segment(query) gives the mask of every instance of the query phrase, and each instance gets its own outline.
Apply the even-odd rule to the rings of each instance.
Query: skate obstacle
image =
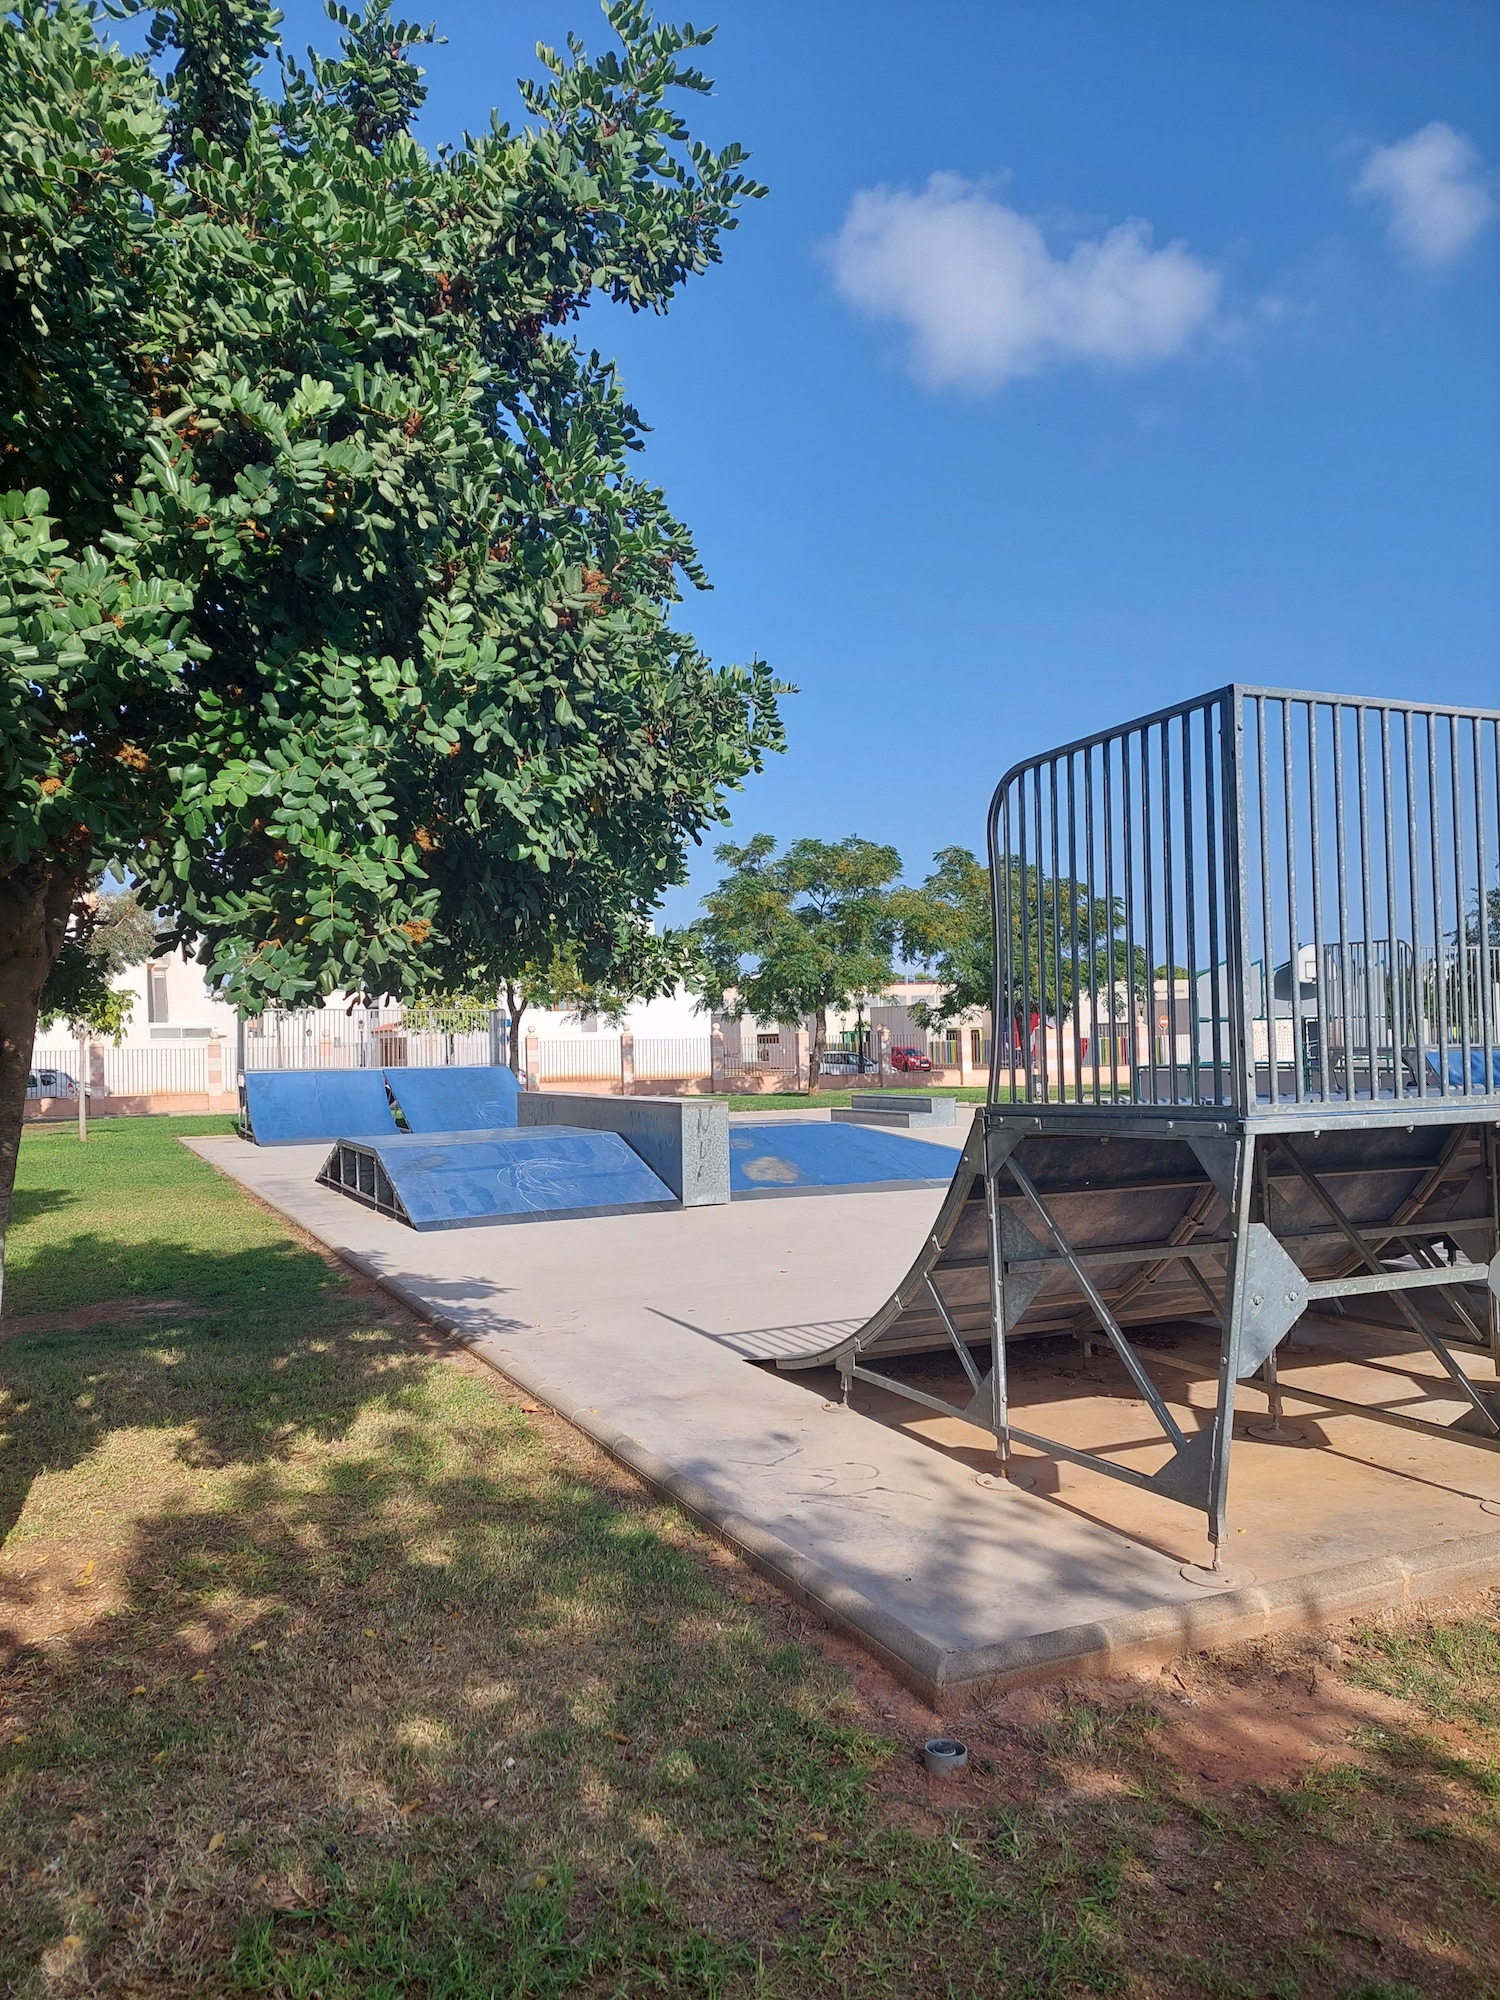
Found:
[[[1304,1314],[1429,1354],[1439,1368],[1427,1415],[1295,1388],[1311,1404],[1500,1449],[1500,798],[1500,712],[1233,685],[1014,765],[995,791],[988,822],[995,972],[991,1082],[935,1225],[895,1295],[852,1335],[778,1368],[837,1367],[845,1389],[858,1380],[991,1434],[1004,1472],[1015,1443],[1202,1511],[1217,1563],[1225,1529],[1236,1384],[1258,1375],[1271,1408],[1266,1437],[1283,1433],[1277,1352]],[[1111,1347],[1168,1453],[1155,1471],[1021,1427],[1008,1392],[1007,1349],[1018,1340],[1062,1334]],[[1197,1413],[1163,1391],[1152,1370],[1166,1361],[1140,1335],[1175,1322],[1218,1353],[1213,1409]],[[941,1350],[958,1361],[967,1401],[933,1395],[931,1371],[901,1380],[899,1358]],[[1288,1457],[1289,1480],[1314,1459]]]
[[[396,1135],[398,1129],[391,1109],[384,1074],[381,1070],[341,1070],[337,1071],[273,1071],[245,1073],[240,1084],[241,1135],[262,1146],[311,1143],[344,1136]]]
[[[385,1070],[386,1085],[407,1130],[415,1134],[455,1133],[469,1130],[490,1132],[517,1125],[520,1088],[514,1073],[507,1067],[416,1067]]]
[[[499,1130],[338,1140],[318,1176],[318,1182],[418,1231],[598,1215],[641,1213],[678,1207],[675,1195],[618,1134],[588,1130],[507,1128]]]

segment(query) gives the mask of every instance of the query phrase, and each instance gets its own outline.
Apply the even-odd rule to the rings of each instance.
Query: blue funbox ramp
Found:
[[[489,1132],[339,1139],[318,1178],[320,1182],[420,1231],[448,1228],[678,1208],[674,1195],[616,1133],[571,1128],[510,1128]]]
[[[949,1183],[959,1156],[959,1146],[909,1138],[881,1130],[816,1122],[785,1122],[774,1124],[730,1126],[730,1182],[732,1199],[873,1187],[916,1187]]]
[[[385,1072],[390,1091],[411,1133],[427,1135],[465,1131],[489,1131],[517,1125],[519,1086],[515,1075],[506,1067],[467,1067],[397,1068]]]
[[[245,1135],[262,1146],[332,1140],[341,1136],[396,1135],[396,1126],[389,1104],[383,1072],[378,1070],[249,1072],[243,1077]]]

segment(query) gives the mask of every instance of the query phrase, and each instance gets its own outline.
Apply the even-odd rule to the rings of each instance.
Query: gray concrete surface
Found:
[[[852,1123],[912,1131],[939,1127],[954,1128],[957,1124],[955,1100],[939,1094],[851,1093],[851,1106],[832,1109],[832,1122]]]
[[[524,1127],[551,1125],[609,1131],[620,1135],[688,1208],[726,1204],[730,1201],[730,1162],[727,1106],[721,1101],[691,1097],[603,1096],[579,1093],[523,1092],[518,1101],[519,1124]]]
[[[765,1572],[860,1639],[936,1705],[982,1686],[1105,1669],[1295,1624],[1324,1624],[1398,1604],[1452,1600],[1500,1577],[1500,1521],[1482,1508],[1500,1503],[1500,1456],[1346,1417],[1324,1451],[1236,1443],[1235,1566],[1224,1587],[1204,1592],[1180,1573],[1205,1553],[1201,1518],[1161,1500],[1133,1513],[1131,1488],[1035,1457],[1031,1490],[987,1482],[993,1458],[981,1434],[903,1405],[903,1415],[838,1407],[820,1382],[748,1364],[821,1346],[866,1318],[901,1278],[941,1200],[940,1190],[862,1193],[419,1236],[314,1184],[326,1147],[262,1149],[219,1138],[185,1143],[392,1290],[743,1550]],[[1138,1403],[1099,1371],[1060,1392],[1042,1369],[1033,1391],[1047,1418],[1149,1464],[1153,1444]],[[1170,1400],[1190,1423],[1200,1419],[1205,1386],[1184,1374]],[[1410,1397],[1404,1376],[1389,1393]]]

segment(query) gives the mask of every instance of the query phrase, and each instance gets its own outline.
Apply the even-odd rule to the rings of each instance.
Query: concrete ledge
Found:
[[[346,1250],[342,1255],[393,1296],[562,1417],[655,1491],[670,1499],[790,1596],[862,1645],[938,1713],[999,1689],[1068,1678],[1106,1677],[1208,1648],[1223,1649],[1276,1632],[1329,1630],[1385,1611],[1437,1610],[1500,1584],[1500,1533],[1469,1537],[1351,1562],[1269,1583],[1205,1592],[1202,1597],[983,1647],[953,1650],[932,1641],[770,1531],[729,1506],[699,1481],[669,1464],[636,1438],[605,1423],[571,1391],[518,1362],[513,1351],[491,1363],[485,1339],[433,1308],[416,1289],[383,1274],[372,1261]]]
[[[728,1107],[723,1101],[682,1097],[604,1097],[584,1093],[523,1092],[518,1100],[519,1126],[569,1126],[617,1133],[686,1207],[717,1205],[730,1200]]]

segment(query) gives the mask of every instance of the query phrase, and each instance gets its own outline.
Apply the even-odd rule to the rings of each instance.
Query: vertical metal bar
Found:
[[[1361,910],[1364,945],[1364,975],[1365,1029],[1368,1047],[1370,1094],[1372,1102],[1379,1095],[1373,977],[1375,942],[1373,936],[1371,892],[1372,861],[1369,832],[1367,735],[1368,711],[1362,703],[1354,709],[1357,732],[1357,773],[1359,810]]]
[[[1008,1413],[1008,1388],[1004,1278],[999,1211],[995,1188],[995,1175],[990,1167],[988,1155],[988,1132],[986,1128],[982,1160],[985,1184],[989,1247],[989,1275],[991,1295],[991,1428],[995,1434],[1002,1475],[1008,1476],[1011,1447]]]
[[[1214,1078],[1214,1102],[1221,1104],[1225,1101],[1221,1009],[1228,1005],[1227,968],[1221,957],[1219,930],[1219,901],[1221,890],[1216,820],[1216,790],[1214,780],[1213,735],[1213,704],[1205,704],[1202,709],[1206,860],[1208,892],[1208,941],[1212,987],[1212,1039]]]
[[[1321,825],[1319,805],[1317,703],[1310,699],[1307,703],[1312,870],[1311,888],[1313,901],[1315,1011],[1319,1045],[1320,1096],[1324,1104],[1330,1101],[1327,1036],[1322,885],[1321,878]],[[1292,983],[1300,989],[1300,966],[1293,964]]]
[[[1406,814],[1408,829],[1408,891],[1413,937],[1413,961],[1417,1089],[1419,1095],[1427,1095],[1427,1017],[1423,990],[1422,937],[1413,740],[1415,711],[1403,710],[1403,734]]]
[[[1084,825],[1087,862],[1087,893],[1086,922],[1089,974],[1090,1033],[1092,1056],[1092,1101],[1097,1106],[1101,1101],[1097,928],[1097,888],[1095,872],[1096,846],[1093,788],[1094,754],[1090,748],[1084,752]]]
[[[1274,1106],[1280,1098],[1280,1083],[1275,1036],[1274,994],[1274,935],[1270,883],[1271,868],[1267,739],[1267,710],[1264,698],[1257,696],[1254,703],[1258,786],[1259,852],[1261,884],[1262,950],[1262,993],[1266,1026],[1269,1100]]]
[[[1077,863],[1077,808],[1075,771],[1076,753],[1070,753],[1067,760],[1067,803],[1069,910],[1073,1037],[1073,1101],[1081,1103],[1084,1099],[1083,1062],[1080,1018],[1081,998],[1078,922],[1079,877]]]
[[[1344,711],[1341,704],[1329,704],[1332,740],[1335,807],[1335,847],[1337,908],[1339,932],[1339,983],[1344,1051],[1344,1093],[1346,1102],[1353,1102],[1353,1020],[1350,1004],[1352,977],[1352,941],[1349,934],[1344,772]]]
[[[1059,835],[1058,762],[1053,758],[1048,767],[1052,878],[1052,925],[1053,1005],[1057,1036],[1056,1052],[1058,1097],[1061,1104],[1066,1096],[1063,1034],[1062,1030],[1064,997],[1062,988],[1061,943],[1062,928],[1059,901],[1061,890],[1061,873]],[[1044,1049],[1046,1045],[1045,1020],[1042,1028]]]
[[[1235,1106],[1242,1114],[1254,1109],[1256,1094],[1246,969],[1248,962],[1248,920],[1246,914],[1246,880],[1242,833],[1245,810],[1243,766],[1242,695],[1232,686],[1221,695],[1222,711],[1220,753],[1221,757],[1226,896],[1226,958],[1230,971],[1234,1029]]]
[[[1105,918],[1108,929],[1109,979],[1108,983],[1111,1048],[1111,1071],[1110,1102],[1117,1105],[1120,1100],[1118,1029],[1118,973],[1114,883],[1114,840],[1115,828],[1112,777],[1112,739],[1107,739],[1101,748],[1101,776],[1104,834]]]
[[[1181,1102],[1178,1081],[1177,1041],[1175,917],[1176,885],[1173,849],[1170,762],[1170,718],[1164,718],[1160,724],[1160,795],[1163,877],[1162,881],[1168,1029],[1168,1102]]]
[[[1006,785],[992,810],[990,827],[991,897],[996,932],[995,973],[992,1001],[992,1043],[989,1100],[992,1105],[998,1103],[998,1041],[1002,1011],[1004,1015],[1006,1059],[1010,1101],[1014,1103],[1016,1087],[1016,1052],[1014,1038],[1014,941],[1012,891],[1013,874],[1011,812],[1012,786]]]
[[[1141,864],[1143,876],[1143,900],[1150,1055],[1150,1102],[1154,1105],[1160,1101],[1156,1052],[1156,965],[1150,793],[1149,727],[1140,730],[1141,838]]]
[[[1448,724],[1453,842],[1455,943],[1463,1095],[1469,1095],[1472,1084],[1472,1043],[1467,968],[1467,942],[1465,932],[1465,882],[1461,771],[1459,746],[1460,718],[1449,715]]]
[[[1046,907],[1047,889],[1043,868],[1045,825],[1042,802],[1041,766],[1039,762],[1033,768],[1034,833],[1036,849],[1035,878],[1037,947],[1037,991],[1034,1006],[1037,1016],[1035,1059],[1040,1083],[1040,1102],[1045,1105],[1050,1101],[1050,1071],[1047,1048],[1047,1003],[1048,999]],[[1056,969],[1054,961],[1053,984],[1055,989]]]
[[[1289,949],[1289,1003],[1291,1011],[1291,1067],[1295,1102],[1305,1102],[1308,1092],[1303,1056],[1302,1013],[1299,975],[1300,937],[1297,891],[1297,868],[1294,806],[1295,778],[1292,742],[1292,703],[1284,697],[1281,702],[1283,782],[1283,813],[1287,850],[1288,925]]]
[[[1180,719],[1183,799],[1184,918],[1187,937],[1186,964],[1188,983],[1190,1034],[1188,1099],[1194,1105],[1201,1101],[1200,1029],[1198,996],[1195,860],[1193,836],[1193,799],[1191,738],[1190,733],[1191,711],[1184,711]]]
[[[1031,994],[1031,885],[1028,879],[1027,843],[1027,810],[1026,781],[1023,773],[1017,782],[1019,836],[1017,861],[1018,891],[1020,902],[1022,1010],[1019,1023],[1025,1038],[1025,1095],[1028,1102],[1034,1101],[1034,1057],[1030,1038]]]
[[[1235,1394],[1246,1309],[1248,1232],[1254,1183],[1255,1141],[1252,1131],[1241,1139],[1230,1222],[1233,1238],[1226,1260],[1219,1371],[1207,1500],[1208,1528],[1216,1568],[1227,1529],[1227,1499]]]
[[[1500,1088],[1500,1075],[1496,1074],[1496,1042],[1491,971],[1488,878],[1489,872],[1486,820],[1483,752],[1483,721],[1476,717],[1473,724],[1473,759],[1476,836],[1476,869],[1478,889],[1476,981],[1480,1004],[1480,1034],[1483,1051],[1480,1075],[1486,1093]]]
[[[1400,963],[1395,877],[1396,872],[1389,709],[1383,704],[1379,710],[1381,738],[1381,782],[1387,913],[1387,939],[1390,991],[1390,1012],[1392,1051],[1392,1092],[1397,1098],[1403,1094],[1402,1055],[1405,1043],[1405,992]]]
[[[1443,940],[1441,861],[1440,851],[1436,744],[1437,720],[1435,711],[1426,710],[1427,725],[1429,825],[1432,873],[1434,949],[1439,1057],[1439,1096],[1446,1099],[1449,1095],[1448,1058],[1449,1029],[1446,986],[1446,969],[1442,962]]]
[[[1129,1079],[1130,1102],[1141,1102],[1141,1095],[1137,1070],[1136,968],[1135,897],[1133,859],[1133,807],[1131,795],[1129,747],[1130,732],[1126,730],[1119,734],[1121,781],[1121,818],[1123,842],[1122,866],[1124,882],[1128,1019]]]

